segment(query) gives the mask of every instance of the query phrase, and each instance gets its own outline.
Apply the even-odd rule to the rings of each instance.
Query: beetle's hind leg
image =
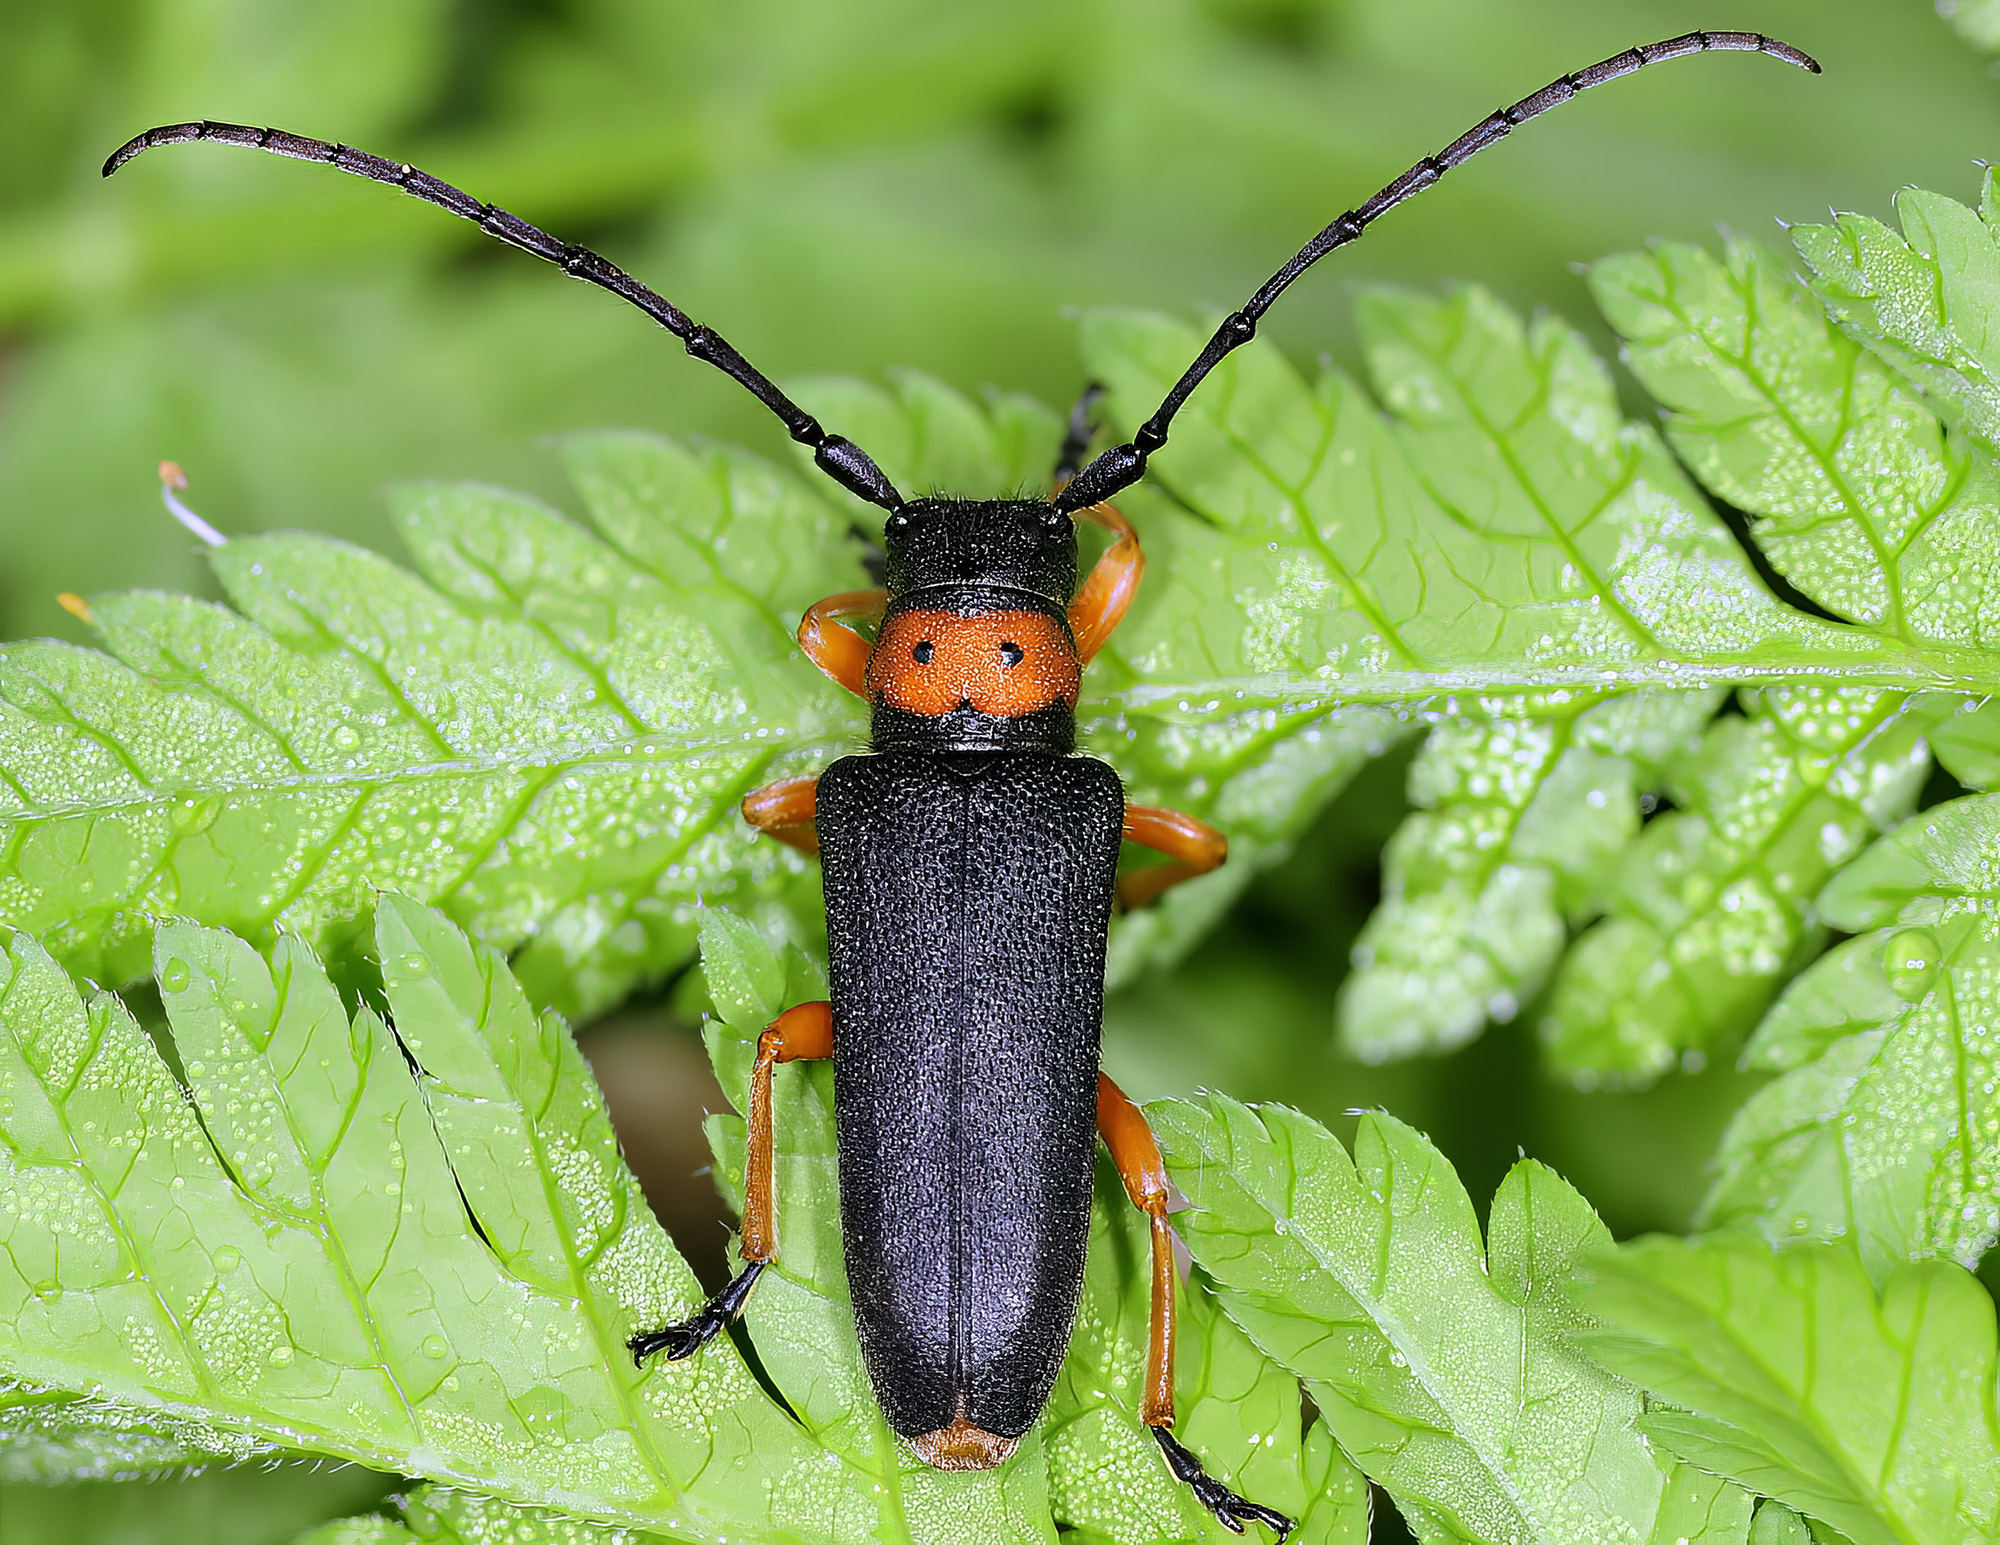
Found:
[[[689,1319],[631,1337],[627,1344],[636,1364],[663,1350],[670,1361],[689,1357],[740,1314],[762,1272],[778,1255],[774,1216],[775,1170],[773,1103],[773,1071],[777,1063],[823,1059],[832,1055],[832,1006],[824,1000],[797,1005],[781,1014],[760,1036],[752,1070],[747,1125],[745,1194],[740,1251],[745,1269]]]
[[[1247,1521],[1263,1522],[1282,1543],[1295,1524],[1282,1513],[1244,1499],[1208,1475],[1195,1454],[1171,1435],[1174,1412],[1175,1269],[1167,1211],[1170,1193],[1164,1165],[1144,1114],[1107,1075],[1099,1072],[1097,1125],[1132,1201],[1148,1218],[1151,1236],[1151,1306],[1146,1374],[1139,1415],[1161,1447],[1170,1471],[1224,1527],[1241,1534]]]

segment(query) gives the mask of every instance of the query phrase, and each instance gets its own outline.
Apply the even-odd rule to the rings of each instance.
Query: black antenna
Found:
[[[343,171],[389,185],[477,224],[484,233],[562,267],[568,274],[605,289],[636,306],[684,342],[687,353],[716,367],[745,387],[783,422],[793,439],[812,448],[817,467],[858,496],[893,513],[905,501],[868,454],[844,438],[827,434],[815,418],[797,405],[714,331],[697,323],[658,294],[593,251],[559,241],[534,226],[408,164],[392,162],[358,150],[273,129],[204,121],[153,128],[128,142],[107,159],[102,174],[107,177],[144,152],[160,146],[206,140],[263,150],[290,158],[330,164]]]
[[[1821,67],[1814,59],[1788,44],[1751,32],[1697,32],[1630,50],[1555,81],[1509,107],[1498,110],[1436,154],[1417,163],[1360,207],[1340,215],[1262,286],[1239,311],[1227,317],[1132,441],[1106,451],[1060,488],[1053,501],[1058,509],[1071,513],[1109,498],[1143,478],[1150,455],[1166,443],[1171,422],[1188,397],[1224,357],[1254,337],[1258,320],[1293,282],[1323,256],[1360,238],[1370,224],[1391,209],[1435,184],[1441,177],[1526,122],[1594,86],[1629,75],[1649,65],[1707,50],[1763,53],[1817,74]]]

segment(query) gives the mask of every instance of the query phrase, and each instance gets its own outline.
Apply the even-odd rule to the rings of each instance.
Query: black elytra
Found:
[[[1040,1416],[1069,1341],[1082,1275],[1090,1196],[1105,948],[1125,806],[1115,772],[1075,751],[1074,696],[1043,656],[1068,644],[1072,674],[1079,663],[1067,611],[1078,598],[1077,542],[1071,519],[1141,480],[1188,397],[1308,267],[1523,123],[1591,88],[1655,63],[1706,51],[1759,52],[1818,74],[1810,56],[1759,33],[1703,31],[1628,50],[1552,83],[1488,117],[1325,227],[1221,324],[1132,438],[1085,462],[1095,388],[1073,414],[1050,499],[904,498],[866,451],[824,428],[722,338],[613,264],[406,164],[279,130],[209,122],[161,126],[132,139],[105,162],[105,176],[155,147],[207,139],[321,163],[399,188],[632,303],[757,397],[838,484],[886,511],[886,629],[913,613],[922,632],[884,672],[962,669],[967,688],[889,701],[873,684],[872,752],[839,760],[819,780],[814,820],[824,864],[843,1233],[859,1339],[874,1388],[893,1429],[921,1445],[944,1429],[975,1433],[986,1446],[968,1465],[998,1462]],[[1229,1530],[1259,1521],[1282,1538],[1291,1521],[1226,1490],[1168,1432],[1170,1412],[1150,1421],[1168,1469]],[[633,1338],[636,1354],[688,1355],[739,1311],[768,1261],[759,1259],[689,1322]],[[979,634],[973,661],[966,629],[1000,618],[1001,635]],[[1023,696],[1012,684],[1033,678],[1046,688]]]
[[[926,753],[904,750],[837,760],[819,779],[818,824],[824,873],[844,1255],[860,1344],[891,1428],[909,1437],[938,1432],[959,1419],[1006,1440],[1020,1437],[1039,1416],[1067,1348],[1082,1278],[1091,1201],[1104,956],[1125,803],[1117,773],[1098,759],[1015,751]]]

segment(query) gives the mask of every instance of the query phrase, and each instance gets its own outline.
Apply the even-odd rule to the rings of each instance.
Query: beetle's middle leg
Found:
[[[745,821],[759,831],[811,856],[819,855],[819,843],[816,828],[816,807],[817,777],[801,777],[781,781],[758,788],[744,798],[740,808]]]
[[[1185,813],[1159,807],[1127,805],[1122,832],[1125,839],[1169,856],[1169,863],[1135,871],[1119,878],[1117,899],[1126,910],[1146,905],[1174,886],[1218,868],[1227,859],[1227,837],[1206,823]]]
[[[632,1337],[627,1344],[638,1365],[655,1352],[664,1351],[671,1361],[691,1356],[741,1312],[761,1272],[776,1258],[773,1072],[777,1063],[828,1058],[833,1053],[831,1003],[815,1000],[787,1010],[760,1034],[751,1076],[747,1126],[745,1194],[739,1252],[746,1266],[727,1286],[687,1320]]]
[[[1100,1072],[1097,1105],[1098,1128],[1134,1205],[1147,1215],[1151,1236],[1151,1305],[1146,1376],[1138,1415],[1159,1443],[1170,1470],[1227,1529],[1240,1534],[1247,1519],[1265,1523],[1282,1541],[1294,1526],[1287,1516],[1242,1498],[1205,1473],[1196,1455],[1173,1437],[1175,1309],[1176,1271],[1167,1214],[1170,1192],[1163,1160],[1142,1112],[1107,1075]]]

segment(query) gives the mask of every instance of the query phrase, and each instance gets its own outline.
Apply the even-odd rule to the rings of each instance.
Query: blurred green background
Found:
[[[1192,315],[1233,304],[1323,223],[1502,102],[1625,46],[1704,26],[1763,30],[1819,55],[1823,80],[1737,56],[1679,62],[1592,94],[1474,163],[1293,290],[1266,329],[1296,360],[1352,363],[1351,296],[1361,283],[1480,280],[1520,307],[1553,307],[1610,346],[1570,265],[1661,236],[1709,240],[1718,225],[1759,236],[1832,205],[1884,215],[1899,184],[1972,195],[1975,159],[2000,150],[2000,81],[1925,0],[744,0],[725,6],[678,0],[0,0],[7,148],[0,165],[0,636],[86,636],[52,597],[130,584],[214,592],[190,541],[159,512],[152,467],[169,456],[189,469],[193,504],[225,531],[308,526],[394,552],[380,489],[399,477],[472,477],[566,500],[548,437],[579,426],[634,425],[781,450],[774,423],[636,314],[431,209],[331,171],[211,146],[167,150],[102,183],[103,155],[147,125],[203,117],[276,124],[414,162],[631,268],[778,377],[920,368],[970,392],[997,385],[1065,404],[1082,384],[1070,319],[1077,308],[1120,303]],[[1377,852],[1404,812],[1402,756],[1374,766],[1180,971],[1112,1003],[1106,1059],[1135,1094],[1212,1086],[1301,1105],[1325,1119],[1381,1102],[1432,1132],[1482,1201],[1521,1148],[1568,1173],[1620,1234],[1681,1226],[1706,1181],[1701,1167],[1747,1083],[1720,1063],[1637,1095],[1578,1094],[1539,1077],[1522,1019],[1446,1060],[1361,1070],[1330,1053],[1332,996],[1378,885]],[[706,1270],[720,1269],[722,1239],[694,1119],[710,1094],[681,994],[633,1006],[585,1033],[661,1212]],[[137,1541],[179,1531],[168,1488],[115,1535]],[[113,1538],[79,1512],[74,1539]],[[43,1506],[35,1538],[66,1537]]]

